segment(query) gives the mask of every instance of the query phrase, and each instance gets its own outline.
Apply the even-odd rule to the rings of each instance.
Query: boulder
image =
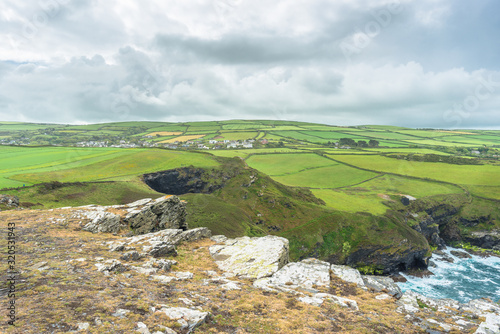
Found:
[[[199,227],[201,228],[198,228],[187,230],[183,232],[179,235],[179,240],[175,242],[178,243],[184,241],[190,242],[205,238],[210,238],[212,234],[210,230],[208,228],[204,227]]]
[[[116,233],[120,231],[124,226],[121,222],[121,217],[118,215],[113,213],[102,211],[90,211],[86,213],[87,218],[91,219],[92,221],[83,226],[83,230],[88,231],[94,233]]]
[[[208,312],[204,312],[187,308],[179,307],[169,307],[162,304],[162,308],[157,312],[162,312],[169,318],[178,322],[182,330],[188,328],[190,333],[194,329],[199,326],[205,322],[209,314]]]
[[[500,245],[500,230],[498,229],[488,231],[480,231],[472,232],[464,237],[464,241],[469,243],[475,246],[486,249],[497,249]]]
[[[109,260],[108,260],[103,263],[98,263],[94,265],[97,267],[98,271],[105,272],[119,272],[117,273],[123,272],[128,270],[128,266],[123,264],[119,261],[113,259]]]
[[[209,248],[211,255],[220,269],[231,274],[244,278],[257,279],[270,276],[287,264],[289,259],[289,244],[287,239],[275,236],[266,236],[264,237],[244,237],[226,240],[223,244],[214,245]]]
[[[307,259],[300,262],[295,262],[289,263],[276,272],[269,278],[263,278],[255,282],[254,281],[254,286],[263,288],[267,287],[272,289],[275,288],[283,291],[287,291],[290,289],[300,289],[312,292],[318,292],[312,287],[317,286],[324,286],[328,287],[330,283],[330,263],[325,262],[314,259]]]
[[[0,204],[4,204],[9,207],[18,207],[19,205],[19,198],[16,196],[8,195],[4,195],[0,194]]]
[[[338,305],[343,307],[350,308],[354,310],[358,311],[359,309],[357,302],[353,300],[346,298],[325,293],[319,293],[314,295],[315,298],[317,298],[329,300]]]
[[[182,201],[176,196],[164,196],[154,201],[150,202],[139,211],[135,210],[130,211],[126,217],[126,221],[136,234],[142,234],[154,232],[165,229],[176,229],[187,230],[186,215],[186,203]]]
[[[402,292],[398,285],[394,281],[394,280],[389,277],[374,276],[370,276],[366,275],[367,276],[362,276],[363,281],[366,287],[377,292],[385,292],[389,295],[394,297],[398,299],[402,296]]]
[[[152,257],[156,258],[164,256],[177,256],[177,252],[174,245],[167,242],[162,242],[155,244],[149,252],[149,255],[154,256]]]
[[[344,281],[351,283],[357,284],[359,288],[360,287],[364,287],[365,285],[362,277],[359,271],[353,268],[347,266],[339,265],[331,265],[331,268],[332,274],[336,276]]]
[[[137,261],[142,258],[142,255],[140,254],[136,251],[131,251],[124,253],[120,258],[121,260],[128,261]]]

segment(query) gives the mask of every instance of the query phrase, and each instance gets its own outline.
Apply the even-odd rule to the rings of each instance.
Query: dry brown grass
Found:
[[[206,284],[206,280],[211,278],[206,271],[214,271],[222,275],[210,256],[207,248],[214,243],[207,239],[178,246],[177,265],[173,266],[172,271],[188,271],[194,274],[194,279],[163,284],[132,270],[107,276],[94,267],[100,257],[107,259],[119,259],[120,253],[109,251],[105,242],[121,239],[110,234],[97,234],[81,231],[79,220],[69,218],[73,210],[55,210],[51,211],[22,211],[0,212],[0,219],[3,227],[9,222],[15,221],[19,237],[18,246],[17,268],[21,269],[24,282],[18,284],[19,291],[16,302],[18,306],[16,327],[8,327],[4,320],[0,325],[0,332],[11,333],[62,333],[76,329],[76,323],[86,322],[90,324],[90,333],[133,333],[137,322],[144,322],[152,332],[160,329],[159,325],[171,327],[182,333],[177,323],[169,319],[162,313],[153,311],[162,305],[188,307],[178,298],[187,298],[193,302],[193,306],[211,313],[209,321],[197,329],[197,333],[421,333],[420,329],[404,319],[404,315],[397,313],[393,300],[379,301],[374,299],[375,295],[342,282],[334,281],[331,287],[320,290],[356,300],[361,310],[354,311],[340,307],[326,300],[320,308],[297,301],[295,297],[285,293],[270,293],[253,287],[249,280],[230,279],[240,282],[241,290],[223,291],[217,283]],[[123,319],[112,315],[119,308],[130,311]],[[5,249],[6,243],[5,228],[3,228],[0,242],[1,249]],[[43,261],[51,269],[39,270],[32,267]],[[0,312],[4,318],[6,303],[2,303]],[[50,222],[53,217],[64,219],[59,222]],[[1,273],[5,272],[5,260],[1,265]],[[149,259],[128,264],[137,265]],[[2,282],[6,279],[3,273]]]

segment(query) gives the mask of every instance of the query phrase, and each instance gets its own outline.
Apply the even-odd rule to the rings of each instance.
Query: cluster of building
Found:
[[[205,150],[214,149],[221,149],[228,148],[226,149],[239,148],[253,148],[255,140],[251,139],[249,140],[238,141],[234,140],[209,140],[208,143],[202,143],[191,141],[187,141],[182,143],[180,142],[176,142],[169,144],[163,144],[164,147],[172,149],[187,148],[207,149]]]
[[[118,144],[111,144],[107,141],[84,141],[76,143],[77,148],[78,147],[104,147],[125,148],[149,147],[153,147],[157,146],[157,144],[145,142],[133,143],[124,140],[120,140]]]

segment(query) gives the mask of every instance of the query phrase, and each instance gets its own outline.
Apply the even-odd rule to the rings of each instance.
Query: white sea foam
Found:
[[[412,290],[434,298],[449,298],[464,302],[482,297],[486,297],[496,300],[500,299],[500,262],[500,258],[494,257],[489,257],[485,258],[472,255],[471,259],[463,259],[450,254],[453,248],[449,248],[443,252],[449,257],[453,259],[453,263],[446,261],[443,256],[436,255],[431,258],[436,264],[436,268],[429,268],[435,275],[423,278],[419,278],[402,274],[408,281],[404,283],[398,283],[403,291]]]

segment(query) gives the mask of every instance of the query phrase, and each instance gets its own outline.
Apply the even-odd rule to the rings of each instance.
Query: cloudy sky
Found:
[[[496,0],[279,0],[272,1],[256,0],[105,0],[3,0],[0,7],[0,121],[80,123],[139,120],[178,121],[239,119],[269,119],[307,121],[339,125],[384,124],[416,127],[453,128],[500,128],[500,2]]]

